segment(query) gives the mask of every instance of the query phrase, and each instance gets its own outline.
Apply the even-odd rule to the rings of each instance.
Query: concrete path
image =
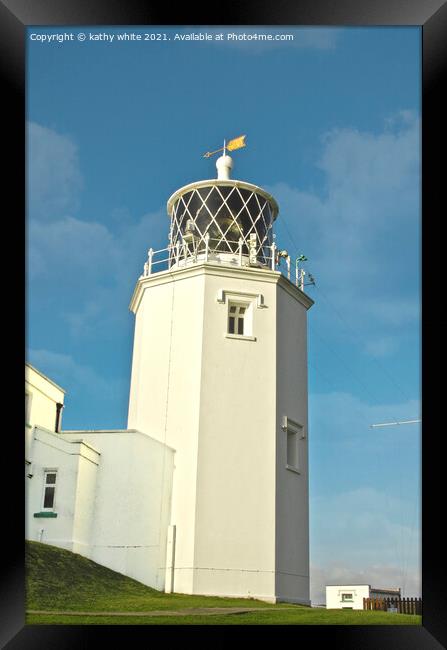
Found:
[[[100,612],[84,611],[62,611],[40,610],[27,610],[26,614],[58,615],[69,616],[124,616],[149,617],[172,616],[217,615],[215,614],[242,614],[248,612],[258,612],[275,610],[278,611],[297,609],[296,607],[232,607],[214,607],[212,608],[187,608],[176,611],[168,610],[163,610],[140,612],[131,611],[127,612],[112,612],[104,611]]]

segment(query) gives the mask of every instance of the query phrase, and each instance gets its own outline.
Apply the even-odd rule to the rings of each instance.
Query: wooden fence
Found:
[[[393,611],[397,610],[398,613],[409,614],[413,614],[422,615],[422,598],[363,598],[363,610],[370,610]]]

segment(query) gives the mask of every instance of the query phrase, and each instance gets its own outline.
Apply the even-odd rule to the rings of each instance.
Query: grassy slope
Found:
[[[195,607],[257,607],[260,611],[230,615],[202,615],[175,617],[161,616],[157,617],[65,616],[61,614],[27,614],[27,624],[66,624],[71,625],[94,624],[117,625],[164,624],[172,625],[211,624],[309,624],[313,625],[326,624],[358,625],[385,624],[421,624],[421,617],[373,612],[315,609],[287,604],[270,605],[260,601],[244,599],[195,596],[162,593],[95,563],[81,556],[59,548],[35,542],[26,542],[27,610],[112,612],[139,612],[177,610]]]
[[[120,611],[175,610],[192,607],[224,607],[236,606],[265,607],[269,604],[260,601],[243,599],[183,595],[179,594],[166,594],[146,586],[141,583],[113,571],[77,554],[50,545],[26,541],[27,610]]]

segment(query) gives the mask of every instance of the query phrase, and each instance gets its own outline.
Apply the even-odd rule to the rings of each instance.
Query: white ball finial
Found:
[[[216,160],[216,166],[218,174],[218,179],[222,179],[226,180],[230,179],[230,173],[233,166],[233,161],[231,157],[227,155],[223,155]]]

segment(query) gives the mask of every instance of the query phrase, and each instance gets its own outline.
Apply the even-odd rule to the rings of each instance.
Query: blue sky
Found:
[[[420,28],[219,28],[124,27],[28,28],[27,131],[28,172],[27,213],[27,344],[29,361],[67,390],[63,428],[122,428],[126,427],[134,318],[127,308],[149,247],[165,248],[168,234],[167,199],[178,187],[199,179],[215,177],[215,161],[202,158],[203,152],[220,147],[223,139],[247,134],[247,148],[234,153],[234,177],[256,183],[272,193],[281,207],[276,226],[277,242],[294,256],[303,252],[317,285],[307,290],[316,303],[309,312],[309,423],[312,601],[324,602],[322,584],[340,582],[365,582],[377,586],[402,586],[409,596],[420,595],[420,428],[417,424],[371,429],[369,424],[420,417]],[[174,33],[293,33],[293,42],[174,41]],[[117,42],[118,33],[166,33],[170,41]],[[73,41],[31,41],[31,34],[49,34],[73,33]],[[116,35],[113,42],[89,41],[88,33]],[[76,39],[79,32],[87,33],[86,41]]]

